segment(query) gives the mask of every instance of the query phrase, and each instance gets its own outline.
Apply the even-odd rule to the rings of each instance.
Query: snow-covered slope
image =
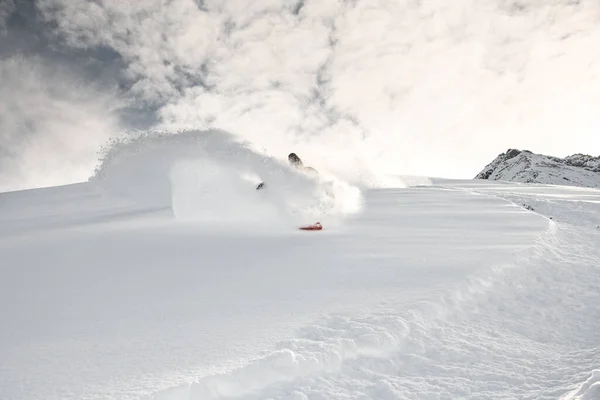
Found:
[[[593,157],[588,155],[576,154],[563,159],[554,157],[536,154],[526,150],[522,151],[510,148],[506,153],[501,154],[478,174],[474,179],[484,179],[528,183],[536,183],[558,185],[592,187],[600,187],[600,157]]]
[[[115,147],[92,181],[69,186],[0,194],[0,399],[120,399],[187,400],[226,399],[367,399],[481,398],[596,399],[600,394],[600,232],[589,219],[600,214],[600,190],[478,181],[433,180],[431,186],[361,189],[331,177],[315,180],[298,175],[286,165],[232,141],[225,135],[198,132],[178,137],[146,137]],[[296,222],[317,216],[326,222],[322,232],[297,231]],[[254,191],[255,179],[268,180],[268,191]],[[533,205],[534,212],[521,206],[524,200]]]

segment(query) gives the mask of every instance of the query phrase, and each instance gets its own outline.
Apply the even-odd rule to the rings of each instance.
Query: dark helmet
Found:
[[[300,158],[294,153],[290,153],[288,156],[288,158],[289,162],[293,165],[302,165],[302,162]]]

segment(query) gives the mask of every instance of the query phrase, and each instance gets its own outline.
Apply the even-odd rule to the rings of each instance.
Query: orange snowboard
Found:
[[[314,224],[305,226],[302,226],[298,228],[301,230],[322,230],[323,228],[319,221]]]

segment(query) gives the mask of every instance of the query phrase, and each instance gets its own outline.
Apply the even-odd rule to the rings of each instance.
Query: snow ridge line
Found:
[[[541,217],[548,221],[548,229],[536,240],[535,245],[539,245],[541,241],[548,241],[555,237],[557,233],[558,226],[551,216],[539,213],[523,204],[519,204],[509,198],[505,197],[499,193],[487,192],[465,188],[460,188],[442,185],[439,186],[449,190],[456,190],[466,192],[473,195],[482,196],[499,199],[515,206],[516,207],[524,209]]]

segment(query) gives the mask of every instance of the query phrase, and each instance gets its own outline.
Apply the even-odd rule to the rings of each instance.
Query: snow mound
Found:
[[[515,182],[587,187],[600,188],[600,157],[593,157],[588,155],[576,154],[563,159],[544,155],[536,154],[526,150],[522,151],[510,148],[506,153],[501,154],[478,174],[474,179],[485,179]]]
[[[577,389],[571,393],[563,397],[562,400],[589,400],[596,399],[600,398],[600,369],[592,370],[591,376]]]
[[[322,324],[309,325],[299,333],[301,337],[278,343],[276,349],[254,359],[242,366],[226,373],[206,376],[191,384],[166,390],[145,398],[144,400],[214,400],[226,398],[249,398],[253,399],[277,397],[278,385],[288,384],[293,386],[303,379],[311,379],[311,377],[339,373],[347,362],[362,359],[385,359],[402,347],[411,332],[410,322],[386,309],[381,309],[371,315],[360,316],[352,318],[344,315],[332,316]],[[296,398],[303,398],[301,391],[292,391]]]
[[[157,207],[170,207],[178,220],[200,221],[204,223],[253,224],[259,221],[283,225],[307,223],[317,221],[332,224],[339,222],[343,216],[357,212],[361,209],[362,197],[360,190],[344,181],[321,173],[316,176],[308,176],[276,158],[258,153],[247,143],[241,142],[227,132],[211,130],[207,131],[189,131],[177,133],[144,133],[132,138],[112,142],[90,181],[95,182],[113,192],[146,206]],[[266,182],[263,190],[255,190],[259,182]]]

